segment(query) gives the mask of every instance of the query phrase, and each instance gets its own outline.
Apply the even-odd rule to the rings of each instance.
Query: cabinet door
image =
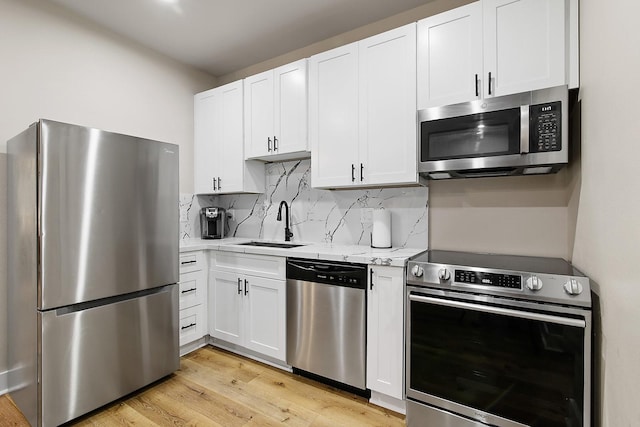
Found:
[[[273,152],[274,122],[274,91],[273,70],[264,72],[244,79],[244,95],[245,145],[246,158],[263,156]]]
[[[489,93],[489,84],[485,84],[485,96],[497,96],[533,90],[565,84],[565,0],[483,0],[484,34],[484,67],[485,79],[491,73],[491,93]]]
[[[221,109],[219,115],[220,119],[219,123],[220,137],[218,143],[221,150],[219,161],[219,167],[220,171],[218,184],[219,192],[227,193],[232,192],[240,192],[244,190],[244,175],[245,171],[243,131],[243,91],[242,80],[219,87],[221,99],[220,103]]]
[[[359,42],[359,161],[357,165],[356,181],[366,185],[415,183],[417,179],[416,100],[416,24],[414,23],[369,38]]]
[[[242,312],[242,304],[244,292],[242,279],[239,274],[210,270],[209,279],[208,305],[209,309],[209,334],[214,337],[235,344],[242,345],[242,332],[241,328]]]
[[[309,62],[309,135],[312,153],[311,158],[312,186],[326,188],[350,186],[355,182],[355,171],[358,155],[358,43],[354,43],[310,57]]]
[[[282,361],[286,360],[286,309],[285,280],[275,280],[249,276],[244,276],[248,292],[244,299],[245,312],[244,319],[246,323],[244,330],[245,334],[244,344],[247,348]]]
[[[307,66],[306,59],[274,69],[273,73],[275,93],[274,100],[274,134],[277,154],[308,151],[307,132]]]
[[[404,333],[404,269],[395,267],[371,266],[370,283],[367,302],[368,306],[367,345],[367,388],[398,399],[403,399]]]
[[[418,109],[469,101],[480,97],[482,93],[482,2],[475,2],[419,21],[417,25],[417,61]]]
[[[216,112],[219,107],[219,98],[217,90],[213,89],[194,96],[194,188],[196,194],[209,194],[214,192],[213,178],[219,173],[218,167],[217,140],[216,135],[218,124]]]

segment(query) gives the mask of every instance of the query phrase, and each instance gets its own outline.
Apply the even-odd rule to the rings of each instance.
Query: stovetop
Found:
[[[548,258],[433,250],[424,252],[409,259],[407,271],[407,282],[408,286],[425,287],[478,294],[501,296],[518,299],[591,308],[590,282],[588,278],[567,261],[559,258]]]

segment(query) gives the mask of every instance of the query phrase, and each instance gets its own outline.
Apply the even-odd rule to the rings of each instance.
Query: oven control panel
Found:
[[[522,289],[522,276],[518,275],[502,274],[492,273],[479,271],[456,269],[454,276],[454,281],[458,283],[489,286],[516,289]]]

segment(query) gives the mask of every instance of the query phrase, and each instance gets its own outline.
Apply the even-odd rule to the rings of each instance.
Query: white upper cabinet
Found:
[[[570,17],[577,12],[576,0],[482,0],[418,21],[418,109],[469,101],[481,98],[505,95],[567,84],[571,87],[577,87],[577,61],[571,52],[577,45],[577,28]]]
[[[194,95],[194,114],[195,118],[194,135],[194,185],[196,194],[232,193],[259,193],[264,192],[264,164],[257,162],[245,162],[244,158],[243,123],[243,91],[242,80]]]
[[[307,136],[307,73],[306,58],[290,64],[249,77],[244,80],[245,100],[245,150],[247,159],[258,159],[268,161],[285,160],[309,156]]]
[[[417,183],[416,116],[416,25],[412,24],[364,40],[359,43],[359,126],[359,179],[367,185],[398,184],[413,184]]]
[[[482,59],[482,6],[479,1],[425,19],[419,22],[417,27],[418,39],[418,100],[419,108],[425,108],[429,106],[446,105],[468,101],[479,97],[481,93]]]
[[[312,153],[311,162],[312,186],[317,187],[339,187],[355,183],[355,165],[358,159],[358,43],[353,43],[311,57],[309,61],[310,70],[309,105],[309,134]]]
[[[416,43],[415,24],[410,24],[361,41],[313,56],[309,61],[309,134],[312,153],[312,186],[319,188],[345,188],[355,186],[406,185],[418,183],[416,164]]]
[[[484,44],[484,69],[487,81],[485,96],[497,96],[556,86],[565,84],[565,0],[483,0]]]

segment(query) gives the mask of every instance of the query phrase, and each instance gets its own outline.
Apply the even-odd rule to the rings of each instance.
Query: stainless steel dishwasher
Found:
[[[366,356],[366,293],[367,265],[324,261],[314,261],[290,258],[287,262],[287,363],[294,368],[294,372],[304,374],[308,373],[343,384],[362,391],[366,390],[365,378]]]

